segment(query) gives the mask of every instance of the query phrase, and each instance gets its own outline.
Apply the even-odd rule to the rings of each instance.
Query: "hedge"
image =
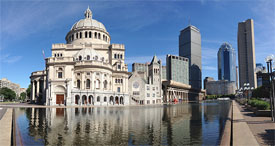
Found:
[[[265,110],[270,109],[270,105],[269,102],[268,102],[261,100],[253,98],[252,99],[248,101],[248,104],[252,106],[253,107],[255,107],[259,110]]]

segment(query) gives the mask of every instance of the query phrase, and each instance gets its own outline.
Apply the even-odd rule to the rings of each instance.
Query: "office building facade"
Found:
[[[201,37],[200,30],[194,26],[191,25],[181,31],[180,33],[179,40],[179,56],[185,57],[189,59],[189,86],[190,84],[192,88],[201,89],[202,83],[202,76],[201,72],[202,68],[201,63]]]
[[[218,53],[217,54],[217,58],[218,58],[217,62],[218,66],[218,80],[225,80],[232,81],[236,81],[236,56],[234,48],[228,43],[223,43],[219,49]]]
[[[255,58],[255,53],[254,34],[254,27],[253,20],[251,19],[249,19],[244,22],[240,22],[238,25],[238,54],[239,74],[239,81],[240,87],[243,87],[245,83],[249,83],[251,87],[257,88],[257,82],[255,70],[256,65]]]

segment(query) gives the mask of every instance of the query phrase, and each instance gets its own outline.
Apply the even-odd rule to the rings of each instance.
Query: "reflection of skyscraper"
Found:
[[[218,79],[221,80],[236,81],[236,56],[235,51],[230,44],[226,43],[223,43],[219,49],[217,56],[218,56]]]
[[[238,25],[238,53],[239,73],[239,81],[240,87],[243,87],[244,83],[249,83],[251,87],[257,87],[257,84],[256,75],[254,71],[255,67],[255,53],[254,34],[254,27],[253,20],[251,19],[249,19],[244,22],[240,22]]]
[[[194,26],[191,25],[181,31],[180,33],[179,40],[179,56],[181,56],[185,57],[189,59],[189,84],[193,87],[191,88],[196,88],[201,89],[201,64],[201,35],[199,29]]]

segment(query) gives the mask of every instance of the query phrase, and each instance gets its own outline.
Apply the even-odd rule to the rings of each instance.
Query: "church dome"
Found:
[[[71,30],[85,28],[91,28],[98,29],[103,31],[107,31],[105,27],[102,23],[97,21],[98,20],[90,19],[81,19],[72,26]]]
[[[102,23],[97,21],[98,20],[92,19],[92,11],[88,8],[90,7],[88,7],[84,14],[85,18],[80,20],[73,25],[71,29],[72,30],[84,28],[91,28],[98,29],[104,31],[108,32],[107,31],[105,27]]]
[[[92,18],[92,12],[88,7],[86,11],[84,13],[85,18],[80,20],[73,25],[71,29],[66,36],[66,38],[65,38],[68,44],[74,44],[78,45],[89,44],[110,44],[110,36],[105,27],[102,23]]]

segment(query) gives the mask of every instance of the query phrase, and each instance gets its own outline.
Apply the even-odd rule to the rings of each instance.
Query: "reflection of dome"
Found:
[[[90,48],[86,48],[84,49],[83,49],[78,52],[74,55],[74,57],[76,61],[87,60],[93,60],[106,62],[107,60],[106,61],[104,57],[101,56],[103,55],[98,54],[94,49]]]

